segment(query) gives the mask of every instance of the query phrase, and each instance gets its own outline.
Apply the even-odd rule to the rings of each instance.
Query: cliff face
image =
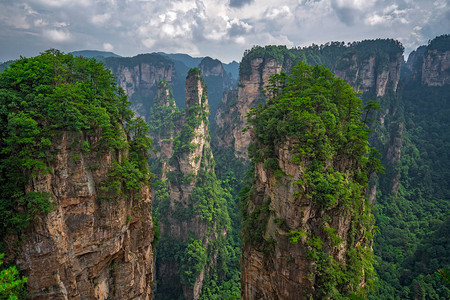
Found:
[[[104,63],[111,71],[116,78],[119,86],[122,87],[132,103],[132,110],[139,116],[146,118],[157,92],[157,85],[160,80],[165,80],[174,85],[178,85],[178,77],[173,62],[157,54],[145,54],[130,58],[105,58]]]
[[[441,87],[450,84],[450,60],[449,41],[450,39],[448,35],[443,35],[432,40],[428,45],[419,47],[418,49],[410,53],[406,66],[406,69],[411,73],[410,78],[407,79],[429,87]]]
[[[266,245],[255,247],[248,243],[244,243],[241,265],[242,299],[309,299],[308,296],[314,294],[315,283],[320,277],[316,262],[312,260],[310,255],[311,247],[308,236],[315,235],[324,240],[328,239],[322,228],[324,224],[324,217],[329,228],[335,228],[335,237],[343,241],[339,246],[328,249],[339,263],[345,264],[347,259],[346,255],[349,247],[347,243],[353,217],[348,212],[344,213],[338,209],[325,212],[313,204],[305,197],[297,197],[303,190],[296,182],[303,176],[303,168],[292,162],[296,154],[296,142],[290,140],[277,150],[276,156],[278,165],[285,174],[277,178],[273,172],[266,171],[262,162],[255,165],[255,175],[256,179],[253,185],[254,192],[248,207],[248,214],[250,215],[262,207],[265,212],[259,214],[262,226],[266,229],[261,233]],[[301,229],[302,236],[297,243],[290,242],[290,232]],[[363,242],[363,238],[361,234],[355,244]]]
[[[423,61],[422,70],[422,83],[428,86],[442,86],[450,84],[450,51],[448,50],[443,51],[435,49],[431,49],[426,51]]]
[[[136,197],[122,196],[112,202],[100,199],[103,194],[101,187],[107,178],[115,160],[119,162],[128,154],[117,154],[111,151],[101,152],[82,152],[81,141],[88,141],[92,146],[100,140],[96,137],[88,137],[82,134],[64,131],[54,141],[54,158],[49,166],[50,174],[29,179],[26,192],[37,191],[50,193],[56,207],[48,216],[39,218],[25,233],[25,238],[16,249],[17,255],[16,262],[28,277],[28,287],[33,299],[70,299],[74,298],[91,299],[152,299],[153,263],[153,224],[151,215],[152,205],[149,188],[145,185]],[[10,236],[9,245],[13,247],[15,239]]]
[[[235,142],[234,146],[236,158],[248,158],[247,148],[248,148],[250,141],[250,136],[249,132],[242,132],[242,131],[246,125],[246,114],[250,111],[250,107],[254,107],[259,103],[265,101],[265,98],[261,91],[268,83],[270,76],[280,73],[283,66],[274,59],[270,59],[266,61],[262,58],[256,58],[250,61],[251,73],[247,76],[240,76],[238,86],[238,98],[235,109],[238,113],[238,117],[232,121],[237,123],[232,132]],[[224,125],[229,127],[229,124]]]
[[[389,61],[382,61],[386,58],[375,55],[371,55],[367,58],[358,58],[356,54],[349,57],[345,57],[337,61],[335,68],[331,68],[337,76],[343,79],[353,87],[357,91],[365,93],[375,90],[376,97],[385,96],[388,86],[392,92],[396,92],[400,76],[400,71],[402,63],[402,53],[398,52],[394,57],[390,57]]]
[[[232,88],[234,84],[231,74],[227,73],[224,69],[223,64],[219,60],[206,57],[200,63],[198,67],[201,71],[203,77],[208,87],[208,99],[210,107],[210,120],[214,120],[216,113],[218,107],[221,101],[224,91]]]
[[[191,69],[186,79],[185,95],[186,99],[186,110],[172,119],[173,132],[160,135],[161,139],[155,141],[163,150],[157,159],[159,168],[156,172],[164,180],[155,197],[157,203],[157,214],[160,225],[161,239],[157,251],[163,255],[157,258],[157,269],[158,287],[157,294],[161,297],[183,297],[187,299],[198,299],[201,292],[206,270],[216,263],[217,249],[211,246],[219,238],[224,236],[226,223],[222,216],[227,216],[226,208],[219,197],[218,192],[219,187],[213,170],[214,162],[210,146],[210,139],[208,125],[208,117],[209,109],[207,91],[199,69]],[[173,111],[165,114],[156,114],[153,116],[167,120],[173,115]],[[160,107],[154,107],[152,112],[159,111]],[[159,124],[159,122],[150,120],[150,124]]]

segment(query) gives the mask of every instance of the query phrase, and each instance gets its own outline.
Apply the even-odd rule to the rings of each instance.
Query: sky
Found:
[[[244,51],[255,45],[285,45],[289,47],[306,46],[334,41],[348,42],[379,38],[395,38],[405,46],[405,55],[439,35],[450,33],[450,0],[275,0],[106,0],[0,0],[0,61],[33,56],[53,47],[65,52],[87,49],[109,51],[125,56],[162,51],[168,53],[184,53],[194,56],[209,56],[227,62],[234,60],[240,61]]]

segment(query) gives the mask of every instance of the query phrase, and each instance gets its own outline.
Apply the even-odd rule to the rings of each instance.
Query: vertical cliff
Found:
[[[98,137],[88,136],[71,132],[60,132],[61,137],[54,140],[53,163],[49,163],[50,174],[30,179],[26,187],[27,192],[42,192],[51,194],[52,202],[56,204],[54,210],[45,217],[36,219],[31,227],[24,232],[25,238],[15,250],[19,253],[16,257],[16,262],[28,277],[28,287],[33,299],[45,299],[52,298],[65,299],[79,297],[83,298],[102,299],[112,298],[119,299],[152,299],[153,263],[153,242],[152,203],[148,186],[144,186],[132,196],[124,194],[111,201],[102,190],[110,184],[108,180],[109,173],[114,172],[114,164],[122,162],[128,155],[124,153],[118,156],[113,152],[81,151],[82,142],[87,142],[91,145],[98,143]]]
[[[132,112],[128,110],[126,97],[117,87],[111,74],[98,62],[61,54],[54,49],[34,58],[19,60],[0,76],[0,89],[3,96],[1,106],[1,141],[2,153],[0,157],[1,206],[2,226],[0,231],[3,245],[7,251],[9,261],[13,260],[28,279],[27,286],[32,299],[61,299],[78,298],[101,299],[151,299],[153,275],[153,235],[152,204],[149,187],[150,179],[147,164],[147,152],[151,144],[146,135],[147,128],[143,120],[133,118]]]
[[[115,76],[119,85],[126,93],[132,103],[132,109],[138,115],[147,118],[149,109],[152,105],[157,92],[157,85],[160,80],[165,80],[170,83],[174,88],[185,84],[180,79],[180,74],[178,74],[172,61],[158,54],[152,54],[144,54],[133,57],[126,58],[118,57],[111,57],[103,59],[104,64],[108,67]],[[177,92],[180,89],[176,88]]]
[[[220,61],[209,57],[205,57],[200,63],[198,67],[200,70],[208,88],[208,97],[210,108],[210,120],[214,120],[218,106],[221,101],[224,91],[231,89],[234,85],[231,75],[224,70],[224,67]]]
[[[157,298],[166,299],[181,297],[188,299],[198,299],[202,291],[202,287],[209,268],[216,264],[219,246],[223,241],[229,223],[229,219],[222,190],[214,172],[214,161],[210,145],[208,122],[209,109],[207,91],[199,69],[190,69],[186,81],[186,107],[184,112],[175,116],[173,111],[166,114],[153,114],[149,124],[159,124],[171,122],[176,130],[170,135],[165,135],[166,139],[156,140],[162,149],[168,149],[155,161],[158,168],[157,173],[161,174],[161,184],[155,196],[157,204],[156,213],[160,225],[161,239],[158,246],[157,267],[157,277],[158,281]],[[171,140],[172,146],[164,148],[167,140]],[[153,127],[154,132],[158,131],[157,127]],[[154,106],[153,111],[160,109]]]
[[[448,34],[434,38],[427,46],[422,46],[412,52],[408,58],[407,64],[407,68],[411,74],[411,81],[419,82],[424,85],[431,87],[438,87],[450,84],[450,78],[449,74],[450,66],[450,50],[449,52],[450,44],[450,38]]]
[[[373,219],[365,192],[367,187],[369,174],[377,167],[376,159],[368,157],[368,136],[365,124],[360,121],[361,102],[350,87],[324,67],[311,67],[301,63],[292,69],[292,74],[288,77],[284,74],[276,78],[281,85],[270,91],[273,95],[266,104],[252,110],[250,118],[252,142],[249,153],[254,165],[254,182],[245,189],[243,207],[243,251],[241,264],[242,299],[336,299],[365,294],[373,279],[373,256],[371,248]]]

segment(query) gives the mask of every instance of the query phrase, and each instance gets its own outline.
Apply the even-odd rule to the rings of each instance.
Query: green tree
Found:
[[[0,252],[0,299],[6,299],[10,300],[23,299],[27,296],[25,285],[27,281],[27,277],[20,277],[16,266],[10,266],[6,268],[3,268],[3,260],[4,254]]]

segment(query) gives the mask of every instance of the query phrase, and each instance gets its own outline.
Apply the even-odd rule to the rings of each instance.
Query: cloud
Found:
[[[114,50],[114,46],[112,44],[108,43],[103,43],[103,49],[106,51],[112,51]]]
[[[58,47],[65,52],[80,49],[106,49],[113,45],[114,52],[127,56],[156,51],[173,52],[185,52],[192,55],[212,56],[227,61],[240,59],[244,51],[254,45],[283,44],[290,46],[305,46],[333,41],[350,41],[378,38],[395,38],[400,40],[409,51],[436,36],[450,31],[450,14],[447,0],[348,0],[276,0],[221,0],[169,0],[165,1],[147,0],[38,0],[0,1],[0,61],[18,57],[19,53],[26,56],[41,52],[51,47]]]
[[[71,36],[70,32],[69,32],[65,30],[49,29],[51,30],[44,30],[43,35],[46,38],[51,41],[60,43],[62,42],[66,42],[70,40]]]
[[[247,4],[249,4],[253,2],[255,0],[230,0],[229,5],[230,7],[234,7],[239,8]]]
[[[247,33],[252,29],[252,26],[236,18],[235,18],[229,22],[228,23],[228,35],[232,37],[245,35]]]
[[[365,23],[372,26],[377,25],[383,25],[392,26],[393,23],[398,22],[405,24],[409,22],[407,19],[407,9],[400,10],[396,4],[384,8],[382,12],[378,13],[374,13],[366,18]]]
[[[100,14],[92,16],[91,21],[94,25],[104,25],[111,17],[112,16],[108,13],[103,13],[105,14]]]
[[[265,13],[265,17],[269,19],[273,19],[286,18],[291,16],[292,15],[290,10],[288,6],[284,5],[286,6],[276,7],[271,7],[267,9]]]

